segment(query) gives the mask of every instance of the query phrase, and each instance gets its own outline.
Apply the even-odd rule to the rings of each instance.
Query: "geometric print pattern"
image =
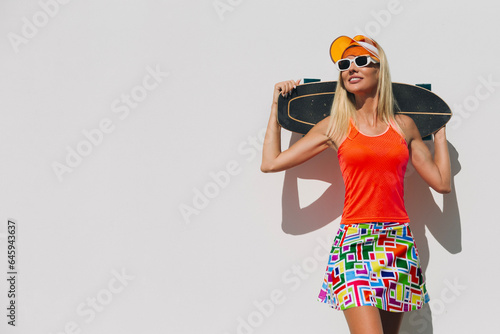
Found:
[[[325,303],[338,310],[344,310],[352,307],[363,306],[374,306],[380,309],[393,312],[405,312],[419,309],[429,300],[415,242],[408,223],[360,223],[347,225],[341,224],[332,246],[322,288],[318,297],[318,301]]]

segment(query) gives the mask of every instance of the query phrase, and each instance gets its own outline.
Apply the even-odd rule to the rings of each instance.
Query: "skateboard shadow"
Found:
[[[282,196],[282,229],[285,233],[293,235],[302,235],[320,229],[342,215],[345,189],[337,158],[336,151],[328,149],[312,159],[285,172]],[[426,228],[440,244],[445,249],[452,254],[456,254],[462,251],[461,222],[454,182],[454,178],[460,171],[461,167],[458,160],[458,152],[448,141],[452,173],[452,192],[443,196],[442,210],[436,202],[430,189],[410,164],[405,175],[405,202],[407,211],[411,221],[410,225],[418,248],[422,269],[425,276],[430,256],[429,246],[426,234]],[[432,317],[430,307],[427,303],[421,310],[406,313],[401,327],[400,334],[414,333],[433,334]],[[309,205],[301,208],[299,198],[298,179],[318,180],[331,184],[320,197]],[[290,146],[302,137],[301,135],[293,134],[290,140]],[[427,141],[426,144],[432,152],[433,144]],[[434,296],[430,295],[431,301]]]

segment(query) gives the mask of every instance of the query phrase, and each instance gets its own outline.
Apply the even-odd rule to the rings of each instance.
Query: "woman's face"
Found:
[[[345,87],[347,91],[356,95],[362,94],[375,95],[376,93],[379,77],[379,64],[370,63],[370,64],[364,67],[357,67],[353,61],[349,69],[340,73]],[[348,58],[352,59],[359,55],[359,47],[354,49],[348,49],[344,54],[343,58]]]

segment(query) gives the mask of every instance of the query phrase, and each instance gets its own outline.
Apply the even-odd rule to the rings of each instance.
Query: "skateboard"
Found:
[[[298,85],[287,97],[279,96],[278,103],[278,123],[287,130],[301,134],[305,134],[317,123],[326,117],[330,115],[332,105],[337,82],[335,81],[327,81],[323,82],[311,82]],[[426,138],[440,129],[448,122],[452,115],[450,108],[439,96],[430,91],[430,84],[414,85],[399,83],[393,83],[393,94],[398,106],[394,108],[396,114],[405,114],[412,118],[420,132],[422,138]]]

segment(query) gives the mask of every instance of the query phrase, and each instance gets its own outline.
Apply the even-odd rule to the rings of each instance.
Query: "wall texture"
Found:
[[[215,334],[288,333],[349,333],[342,314],[316,302],[330,245],[337,228],[343,200],[343,185],[334,151],[328,151],[287,172],[266,175],[259,171],[263,135],[270,110],[273,84],[286,79],[315,78],[334,81],[338,75],[327,53],[335,36],[363,33],[374,37],[386,50],[395,82],[426,83],[451,106],[455,114],[447,129],[453,169],[453,193],[443,196],[432,192],[410,167],[406,178],[406,201],[424,266],[431,302],[425,309],[405,315],[402,333],[473,333],[492,328],[499,310],[495,279],[500,272],[495,258],[499,183],[497,144],[500,96],[499,27],[495,2],[484,0],[470,2],[393,0],[360,1],[168,0],[163,1],[27,0],[0,2],[0,226],[0,285],[1,333],[211,333]],[[283,130],[283,149],[299,138]],[[8,258],[9,245],[16,246],[15,257]],[[16,275],[6,265],[14,259]],[[9,219],[15,223],[16,230],[8,229]]]

